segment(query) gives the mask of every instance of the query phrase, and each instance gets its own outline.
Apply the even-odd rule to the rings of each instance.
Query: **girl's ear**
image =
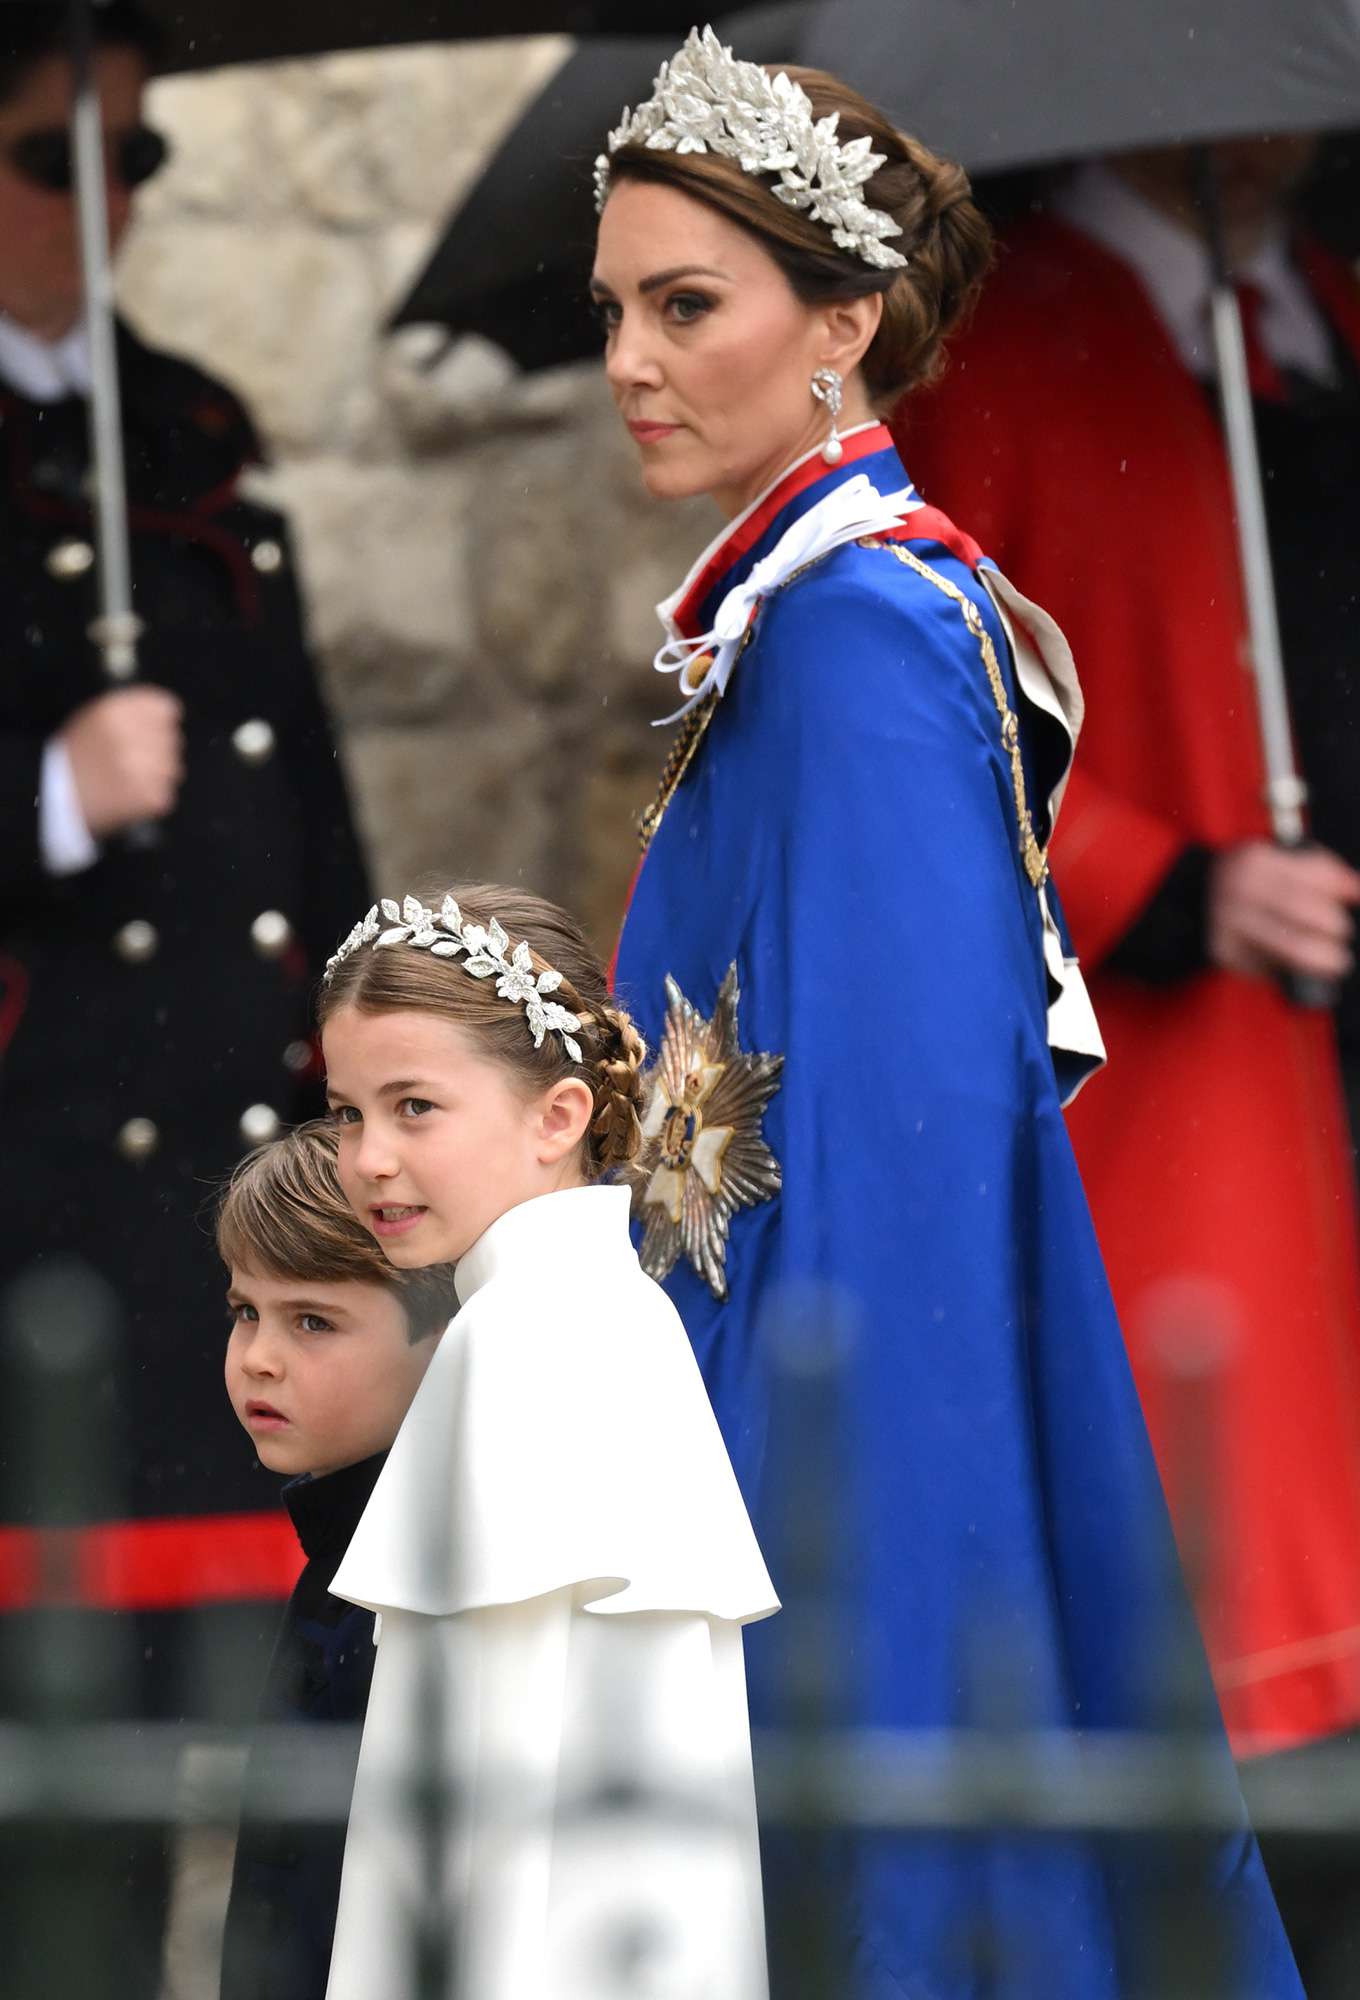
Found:
[[[581,1078],[568,1078],[551,1087],[540,1100],[537,1123],[538,1158],[543,1165],[556,1164],[568,1157],[586,1137],[594,1112],[594,1093]]]

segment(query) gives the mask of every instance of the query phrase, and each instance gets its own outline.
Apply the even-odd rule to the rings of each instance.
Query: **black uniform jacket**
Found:
[[[369,897],[330,729],[308,656],[284,521],[240,495],[237,479],[257,454],[247,415],[229,392],[186,362],[149,350],[124,329],[121,340],[135,607],[145,624],[140,677],[176,692],[186,708],[187,780],[151,846],[115,837],[88,870],[57,880],[43,869],[36,803],[43,747],[76,710],[108,689],[87,629],[96,611],[84,401],[35,406],[0,386],[0,1287],[32,1262],[74,1252],[112,1283],[121,1307],[122,1354],[106,1385],[108,1420],[118,1441],[117,1474],[99,1512],[175,1521],[277,1506],[277,1481],[260,1471],[227,1406],[222,1381],[225,1279],[210,1236],[212,1191],[274,1111],[284,1123],[317,1106],[309,1043],[316,976]],[[239,1576],[230,1532],[158,1542],[151,1602],[271,1594],[269,1551],[292,1539],[279,1515],[279,1539],[239,1536]],[[25,1496],[6,1475],[6,1428],[25,1421],[0,1380],[0,1491],[9,1521],[24,1521]],[[114,1546],[110,1600],[134,1604],[148,1546]]]

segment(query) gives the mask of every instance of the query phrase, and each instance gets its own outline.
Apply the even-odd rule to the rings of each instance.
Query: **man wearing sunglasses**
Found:
[[[249,419],[233,395],[198,369],[119,330],[135,608],[144,626],[138,680],[108,684],[88,632],[97,608],[87,433],[90,383],[68,130],[72,85],[63,6],[44,0],[0,3],[0,1325],[11,1280],[76,1255],[113,1289],[122,1349],[102,1391],[117,1487],[81,1508],[98,1516],[76,1569],[96,1567],[129,1679],[124,1711],[192,1720],[252,1711],[263,1662],[254,1653],[293,1582],[297,1558],[273,1479],[246,1468],[220,1407],[221,1275],[201,1216],[206,1196],[245,1148],[311,1108],[310,990],[367,887],[329,729],[306,651],[284,522],[241,496],[237,478],[257,453]],[[161,164],[166,148],[143,121],[142,94],[155,57],[155,33],[129,0],[94,9],[111,240],[117,245],[130,222],[135,187]],[[34,1707],[32,1490],[15,1490],[25,1416],[0,1337],[0,1717]],[[6,1993],[86,1990],[60,1966],[61,1937],[22,1947],[40,1889],[0,1834],[0,1928],[7,1941]],[[141,1920],[117,1955],[129,1997],[156,1993],[161,1869],[143,1838],[122,1856],[117,1896]]]

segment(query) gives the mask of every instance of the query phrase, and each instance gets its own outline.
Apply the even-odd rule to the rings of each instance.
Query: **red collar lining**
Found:
[[[733,528],[701,569],[673,614],[676,625],[688,637],[698,636],[691,625],[701,605],[722,578],[762,537],[773,520],[791,501],[827,475],[828,468],[818,452],[785,475],[753,512]],[[844,440],[844,452],[838,466],[852,464],[862,458],[894,447],[892,436],[886,425],[878,424]]]

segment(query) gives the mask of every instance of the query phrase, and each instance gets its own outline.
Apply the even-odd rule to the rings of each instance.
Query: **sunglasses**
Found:
[[[70,134],[62,127],[28,132],[0,148],[0,153],[14,172],[31,185],[54,194],[70,194],[75,179]],[[128,189],[139,186],[153,176],[165,163],[170,149],[163,135],[148,126],[138,126],[105,141],[106,171]]]

